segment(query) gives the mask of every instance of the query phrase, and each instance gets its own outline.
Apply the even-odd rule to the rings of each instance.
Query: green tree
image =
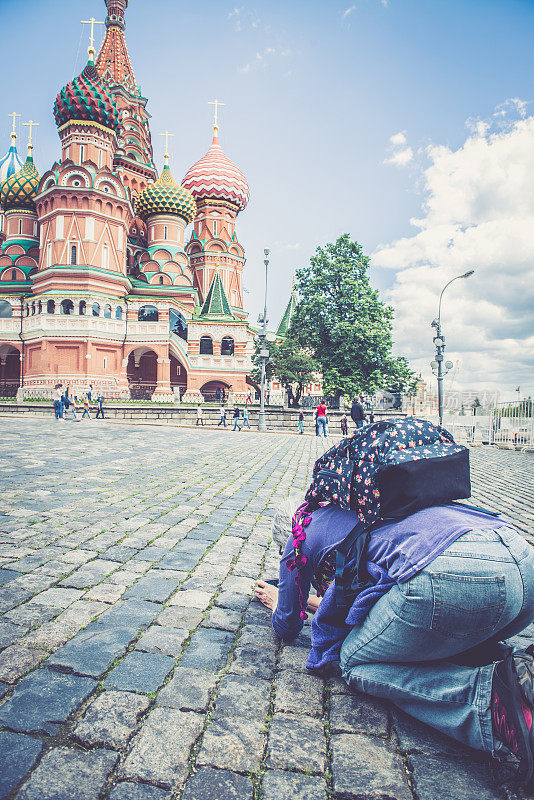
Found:
[[[303,348],[309,349],[315,358],[322,374],[325,394],[344,394],[349,397],[359,392],[373,393],[380,388],[400,392],[413,390],[417,381],[405,358],[391,355],[393,309],[380,301],[377,291],[371,287],[368,275],[369,259],[365,256],[359,243],[352,241],[347,233],[334,243],[318,248],[310,263],[297,271],[297,285],[300,301],[292,321],[291,329]]]
[[[269,359],[266,366],[266,378],[268,382],[276,377],[288,393],[290,406],[294,407],[298,406],[304,388],[312,379],[319,369],[317,363],[310,353],[302,348],[297,338],[290,330],[288,336],[279,342],[268,342],[267,346],[269,350]],[[259,355],[260,346],[258,342],[252,359],[253,365],[252,376],[255,381],[259,383],[261,379],[261,359]]]

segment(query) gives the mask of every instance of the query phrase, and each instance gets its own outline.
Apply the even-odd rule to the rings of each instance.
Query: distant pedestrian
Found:
[[[304,415],[302,409],[299,413],[298,424],[299,432],[302,436],[303,431]]]
[[[224,403],[225,399],[226,399],[225,390],[223,387],[220,390],[220,398],[223,403]]]
[[[241,432],[242,428],[239,424],[240,414],[240,410],[236,403],[234,407],[233,412],[234,426],[232,430],[235,431],[236,427]]]
[[[245,405],[253,403],[252,402],[252,394],[250,390],[249,390],[246,398]]]
[[[246,425],[250,430],[251,428],[248,415],[248,410],[246,404],[245,405],[243,411],[243,423],[242,428],[246,427],[244,426]]]
[[[220,412],[220,417],[218,425],[218,427],[222,424],[225,428],[226,426],[226,410],[224,406],[225,405],[221,405]]]
[[[348,420],[346,415],[341,416],[341,431],[343,436],[347,436],[348,434]]]
[[[89,389],[87,393],[87,397],[90,404],[92,401],[92,396],[93,388],[92,384],[89,384]]]
[[[61,390],[62,384],[56,384],[53,391],[52,397],[54,405],[55,417],[56,420],[62,418],[62,406],[61,397],[62,395]]]
[[[325,404],[323,400],[316,408],[316,423],[317,421],[316,435],[320,438],[322,432],[325,438],[327,437],[327,415],[326,417],[327,409]]]
[[[363,427],[365,416],[364,410],[359,397],[355,396],[352,403],[350,415],[357,429]]]
[[[371,410],[368,416],[368,419],[370,424],[374,423],[375,419],[375,417],[373,411]]]
[[[86,415],[90,420],[91,418],[90,413],[89,398],[87,394],[86,394],[84,398],[84,409],[82,415],[82,420]]]
[[[196,425],[198,426],[199,425],[203,426],[204,425],[203,416],[203,412],[202,405],[198,403],[197,410]]]
[[[96,419],[100,418],[104,419],[104,415],[103,406],[104,399],[101,392],[98,395],[97,400],[97,404],[98,406],[96,415]]]
[[[215,396],[217,401],[219,402],[221,399],[221,390],[219,387],[216,389]]]

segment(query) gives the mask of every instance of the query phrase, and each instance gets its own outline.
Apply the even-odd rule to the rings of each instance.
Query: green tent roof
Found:
[[[227,317],[234,318],[225,293],[220,275],[218,271],[216,271],[209,290],[200,312],[201,317]]]
[[[284,337],[287,335],[290,325],[292,319],[296,309],[298,301],[297,300],[296,294],[293,290],[281,321],[278,327],[276,334],[279,337]]]

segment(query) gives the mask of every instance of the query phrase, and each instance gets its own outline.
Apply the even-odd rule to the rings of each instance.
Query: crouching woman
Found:
[[[534,550],[504,518],[452,503],[423,509],[401,520],[380,525],[370,534],[365,555],[370,582],[341,614],[336,603],[336,549],[358,523],[356,514],[329,504],[310,513],[303,509],[296,524],[298,544],[296,554],[293,537],[288,538],[281,562],[278,588],[258,580],[255,595],[271,612],[274,632],[286,642],[300,634],[307,610],[316,610],[311,625],[311,649],[306,667],[317,672],[340,671],[351,688],[389,701],[412,716],[467,745],[513,764],[516,780],[525,784],[531,781],[534,770],[534,644],[522,651],[498,643],[523,631],[534,619]],[[319,597],[309,597],[313,585]]]

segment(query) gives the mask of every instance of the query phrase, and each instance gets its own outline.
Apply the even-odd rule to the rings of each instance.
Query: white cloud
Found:
[[[486,124],[475,125],[463,145],[455,150],[445,146],[433,145],[427,149],[429,164],[423,172],[425,196],[421,217],[410,222],[417,229],[414,234],[378,248],[372,257],[374,266],[398,270],[390,299],[396,311],[395,333],[398,351],[405,353],[426,377],[430,377],[429,362],[433,356],[431,321],[436,316],[439,293],[449,279],[470,269],[477,270],[471,278],[457,281],[448,288],[443,300],[443,321],[447,342],[447,356],[453,361],[460,357],[462,365],[454,386],[508,390],[519,384],[524,391],[534,392],[534,186],[532,176],[534,169],[534,116],[522,118],[525,105],[513,98],[505,107],[515,109],[516,119],[503,130],[490,132]],[[395,134],[397,147],[404,147],[401,134]]]
[[[349,16],[357,9],[357,5],[352,5],[352,6],[345,9],[341,14],[342,19],[345,19]]]
[[[242,73],[246,74],[252,70],[261,68],[264,69],[270,67],[274,60],[279,57],[282,58],[288,58],[292,53],[291,48],[276,48],[271,46],[267,46],[262,50],[256,52],[253,60],[242,66],[239,70]],[[286,76],[291,74],[289,71]]]
[[[396,166],[404,167],[412,161],[414,156],[413,150],[407,143],[406,131],[401,131],[391,136],[389,140],[390,144],[388,150],[390,155],[384,159],[384,164],[392,164]]]

